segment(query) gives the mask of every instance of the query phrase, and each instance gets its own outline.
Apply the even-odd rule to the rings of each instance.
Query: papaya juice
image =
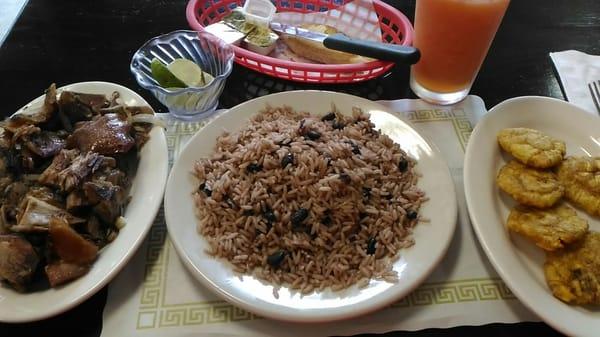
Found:
[[[458,92],[465,89],[469,90],[485,57],[506,10],[509,4],[509,0],[417,0],[415,16],[415,36],[414,45],[421,51],[421,59],[412,69],[413,80],[428,91],[440,93],[447,93]]]

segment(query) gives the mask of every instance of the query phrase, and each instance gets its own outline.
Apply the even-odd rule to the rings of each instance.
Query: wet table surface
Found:
[[[149,93],[138,86],[129,70],[131,56],[139,46],[152,37],[175,30],[188,28],[185,16],[186,0],[120,0],[86,1],[64,0],[59,1],[29,0],[0,49],[0,75],[2,79],[0,94],[0,114],[7,116],[38,95],[53,81],[60,85],[81,81],[98,80],[118,83],[137,91],[159,112],[167,112]],[[600,55],[600,3],[596,0],[519,0],[512,2],[473,87],[471,93],[482,97],[488,108],[508,98],[526,95],[537,95],[564,98],[548,52],[573,49]],[[302,89],[314,89],[344,92],[374,100],[385,99],[414,98],[408,86],[408,67],[398,65],[386,76],[363,83],[339,85],[310,85],[274,79],[235,65],[220,101],[221,107],[230,107],[255,97],[277,92]],[[43,321],[25,324],[0,324],[0,336],[55,336],[66,335],[99,336],[102,326],[102,312],[106,298],[106,287],[84,303],[61,315]],[[448,329],[430,329],[413,332],[389,332],[389,336],[461,336],[473,334],[491,336],[538,335],[548,336],[561,335],[543,323],[521,323],[517,324],[493,324],[477,327],[459,327]],[[385,0],[413,19],[415,0]],[[0,4],[0,11],[7,5]]]

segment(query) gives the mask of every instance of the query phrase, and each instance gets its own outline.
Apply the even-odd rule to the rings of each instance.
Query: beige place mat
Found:
[[[482,100],[475,96],[470,96],[462,102],[450,107],[436,107],[419,100],[402,100],[382,102],[390,109],[411,122],[418,131],[436,144],[448,163],[456,186],[459,205],[459,224],[448,253],[432,274],[417,290],[388,308],[353,320],[326,324],[299,324],[279,322],[262,318],[231,305],[200,285],[181,263],[167,235],[162,209],[144,244],[132,260],[110,285],[104,316],[102,336],[168,336],[172,337],[197,335],[208,336],[319,336],[385,332],[393,330],[417,330],[427,328],[441,328],[463,325],[478,325],[496,322],[508,323],[539,320],[517,300],[491,266],[477,242],[468,218],[464,196],[462,172],[465,147],[474,124],[486,111]],[[172,120],[165,115],[169,125],[167,135],[171,163],[194,133],[203,127],[204,123],[184,123]]]

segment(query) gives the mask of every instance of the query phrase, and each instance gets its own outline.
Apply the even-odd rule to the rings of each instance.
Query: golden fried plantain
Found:
[[[547,253],[546,261],[544,265],[544,271],[547,283],[555,297],[563,301],[568,303],[584,305],[587,304],[600,304],[600,233],[596,232],[590,232],[585,238],[563,250]]]
[[[537,130],[526,128],[507,128],[500,131],[497,136],[498,142],[501,148],[516,158],[517,160],[526,165],[537,168],[547,168],[555,166],[561,162],[566,152],[566,146],[564,142],[553,138]]]
[[[511,210],[510,214],[507,221],[507,226],[510,230],[520,234],[532,241],[538,246],[547,251],[551,251],[563,248],[565,245],[576,241],[582,238],[588,232],[588,224],[586,220],[581,218],[577,215],[576,211],[565,204],[561,203],[553,208],[542,210],[520,205]]]
[[[592,215],[600,215],[600,157],[567,157],[558,168],[558,176],[559,180],[565,187],[565,194],[567,198],[575,204],[579,206]]]
[[[541,208],[546,208],[551,207],[564,195],[564,188],[559,182],[555,174],[551,172],[527,167],[519,162],[513,160],[501,168],[496,179],[497,185],[505,192],[512,196],[518,202],[525,205]]]

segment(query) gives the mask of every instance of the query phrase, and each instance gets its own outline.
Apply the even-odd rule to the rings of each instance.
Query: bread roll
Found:
[[[286,34],[282,34],[281,38],[292,51],[299,56],[318,62],[326,64],[345,64],[371,62],[373,59],[356,55],[327,48],[321,43]],[[317,24],[303,24],[299,27],[312,31],[322,33],[329,35],[335,34],[340,32],[335,28],[327,25]]]

